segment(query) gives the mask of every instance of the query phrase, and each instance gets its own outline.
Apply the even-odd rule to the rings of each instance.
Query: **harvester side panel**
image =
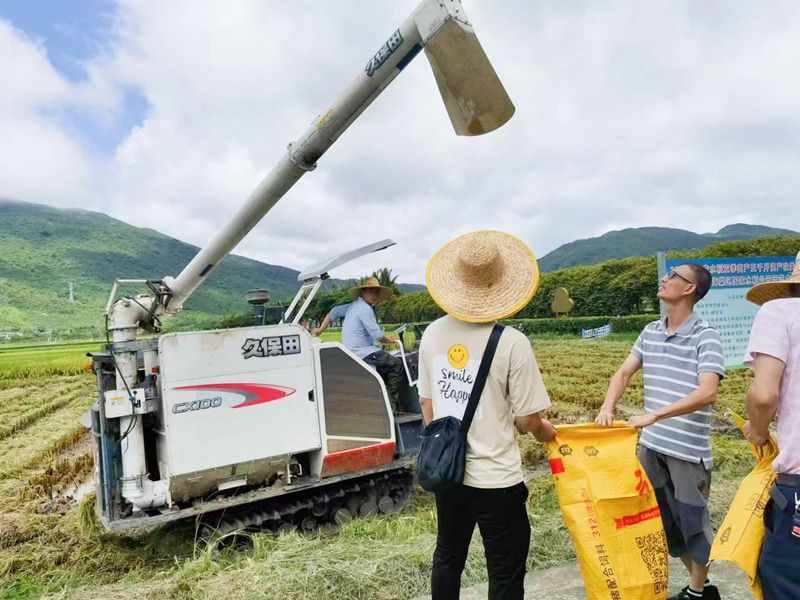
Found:
[[[180,333],[162,336],[159,345],[164,424],[163,441],[159,446],[167,448],[167,457],[159,456],[159,460],[166,463],[172,492],[190,490],[193,496],[200,488],[223,487],[245,478],[251,486],[270,474],[281,472],[293,454],[319,449],[321,443],[317,405],[313,393],[314,371],[310,336],[302,327],[279,325],[204,332]]]

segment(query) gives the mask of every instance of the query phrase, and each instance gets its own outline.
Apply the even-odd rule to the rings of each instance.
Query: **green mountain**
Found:
[[[541,272],[547,272],[577,266],[598,264],[613,259],[621,259],[640,256],[651,256],[660,251],[686,251],[705,248],[714,243],[724,241],[735,241],[773,235],[799,235],[795,231],[742,223],[725,226],[716,233],[699,234],[681,229],[658,227],[630,228],[617,231],[612,231],[595,238],[583,239],[565,244],[540,258],[538,262]]]
[[[0,199],[0,332],[47,330],[59,331],[103,329],[103,311],[115,279],[158,278],[179,273],[198,251],[197,247],[179,241],[150,229],[137,228],[100,213],[72,209],[68,210]],[[186,302],[184,311],[173,320],[179,325],[245,310],[248,306],[243,295],[249,289],[267,287],[273,299],[283,300],[292,296],[298,288],[297,271],[284,267],[266,264],[239,256],[232,255],[227,257],[202,288]],[[133,293],[146,293],[144,286],[128,290]],[[74,290],[74,302],[69,301],[70,282]]]
[[[135,227],[101,213],[72,209],[59,209],[42,205],[0,199],[0,333],[22,331],[29,333],[49,331],[74,335],[97,334],[104,330],[103,313],[115,278],[138,279],[176,276],[190,261],[200,249],[150,229]],[[185,304],[183,312],[166,322],[167,329],[214,327],[222,316],[247,312],[251,310],[245,299],[245,291],[257,288],[269,288],[272,299],[282,301],[292,298],[298,289],[298,271],[230,254],[207,281]],[[147,293],[145,286],[130,286],[124,292],[134,294]],[[404,291],[425,290],[425,286],[413,284],[399,284]],[[347,285],[351,282],[329,279],[325,285]],[[69,300],[70,283],[74,291],[74,301]]]

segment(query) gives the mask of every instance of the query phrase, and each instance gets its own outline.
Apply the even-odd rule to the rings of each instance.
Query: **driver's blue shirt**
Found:
[[[382,349],[377,342],[384,337],[384,330],[379,327],[374,310],[362,297],[351,303],[334,307],[328,314],[331,322],[344,318],[342,329],[342,343],[361,359],[362,359]]]

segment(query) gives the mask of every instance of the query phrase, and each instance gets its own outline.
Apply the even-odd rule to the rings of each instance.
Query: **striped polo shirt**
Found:
[[[725,373],[723,351],[720,334],[694,312],[671,336],[667,331],[666,318],[648,324],[642,332],[630,352],[642,361],[644,377],[644,409],[648,414],[680,400],[698,388],[698,374],[704,372],[716,373],[722,378]],[[655,451],[694,463],[702,463],[706,469],[711,469],[713,465],[710,437],[712,409],[710,405],[690,414],[661,420],[643,429],[640,439],[642,445]]]

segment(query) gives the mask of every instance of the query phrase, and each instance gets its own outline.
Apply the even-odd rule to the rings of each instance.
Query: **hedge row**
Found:
[[[658,315],[639,315],[615,317],[607,316],[590,317],[525,319],[505,319],[501,321],[505,325],[515,327],[521,326],[527,335],[548,334],[579,335],[582,329],[591,329],[610,324],[613,332],[634,332],[638,333],[649,323],[659,318]],[[399,324],[381,324],[387,331],[391,331],[400,326]],[[424,329],[431,322],[419,322],[414,324]]]
[[[570,334],[579,335],[582,329],[591,329],[610,324],[613,332],[639,332],[649,323],[657,319],[659,315],[638,315],[615,317],[606,316],[592,317],[557,318],[525,319],[513,319],[503,320],[504,324],[511,326],[522,325],[527,335],[548,333],[557,334]]]

